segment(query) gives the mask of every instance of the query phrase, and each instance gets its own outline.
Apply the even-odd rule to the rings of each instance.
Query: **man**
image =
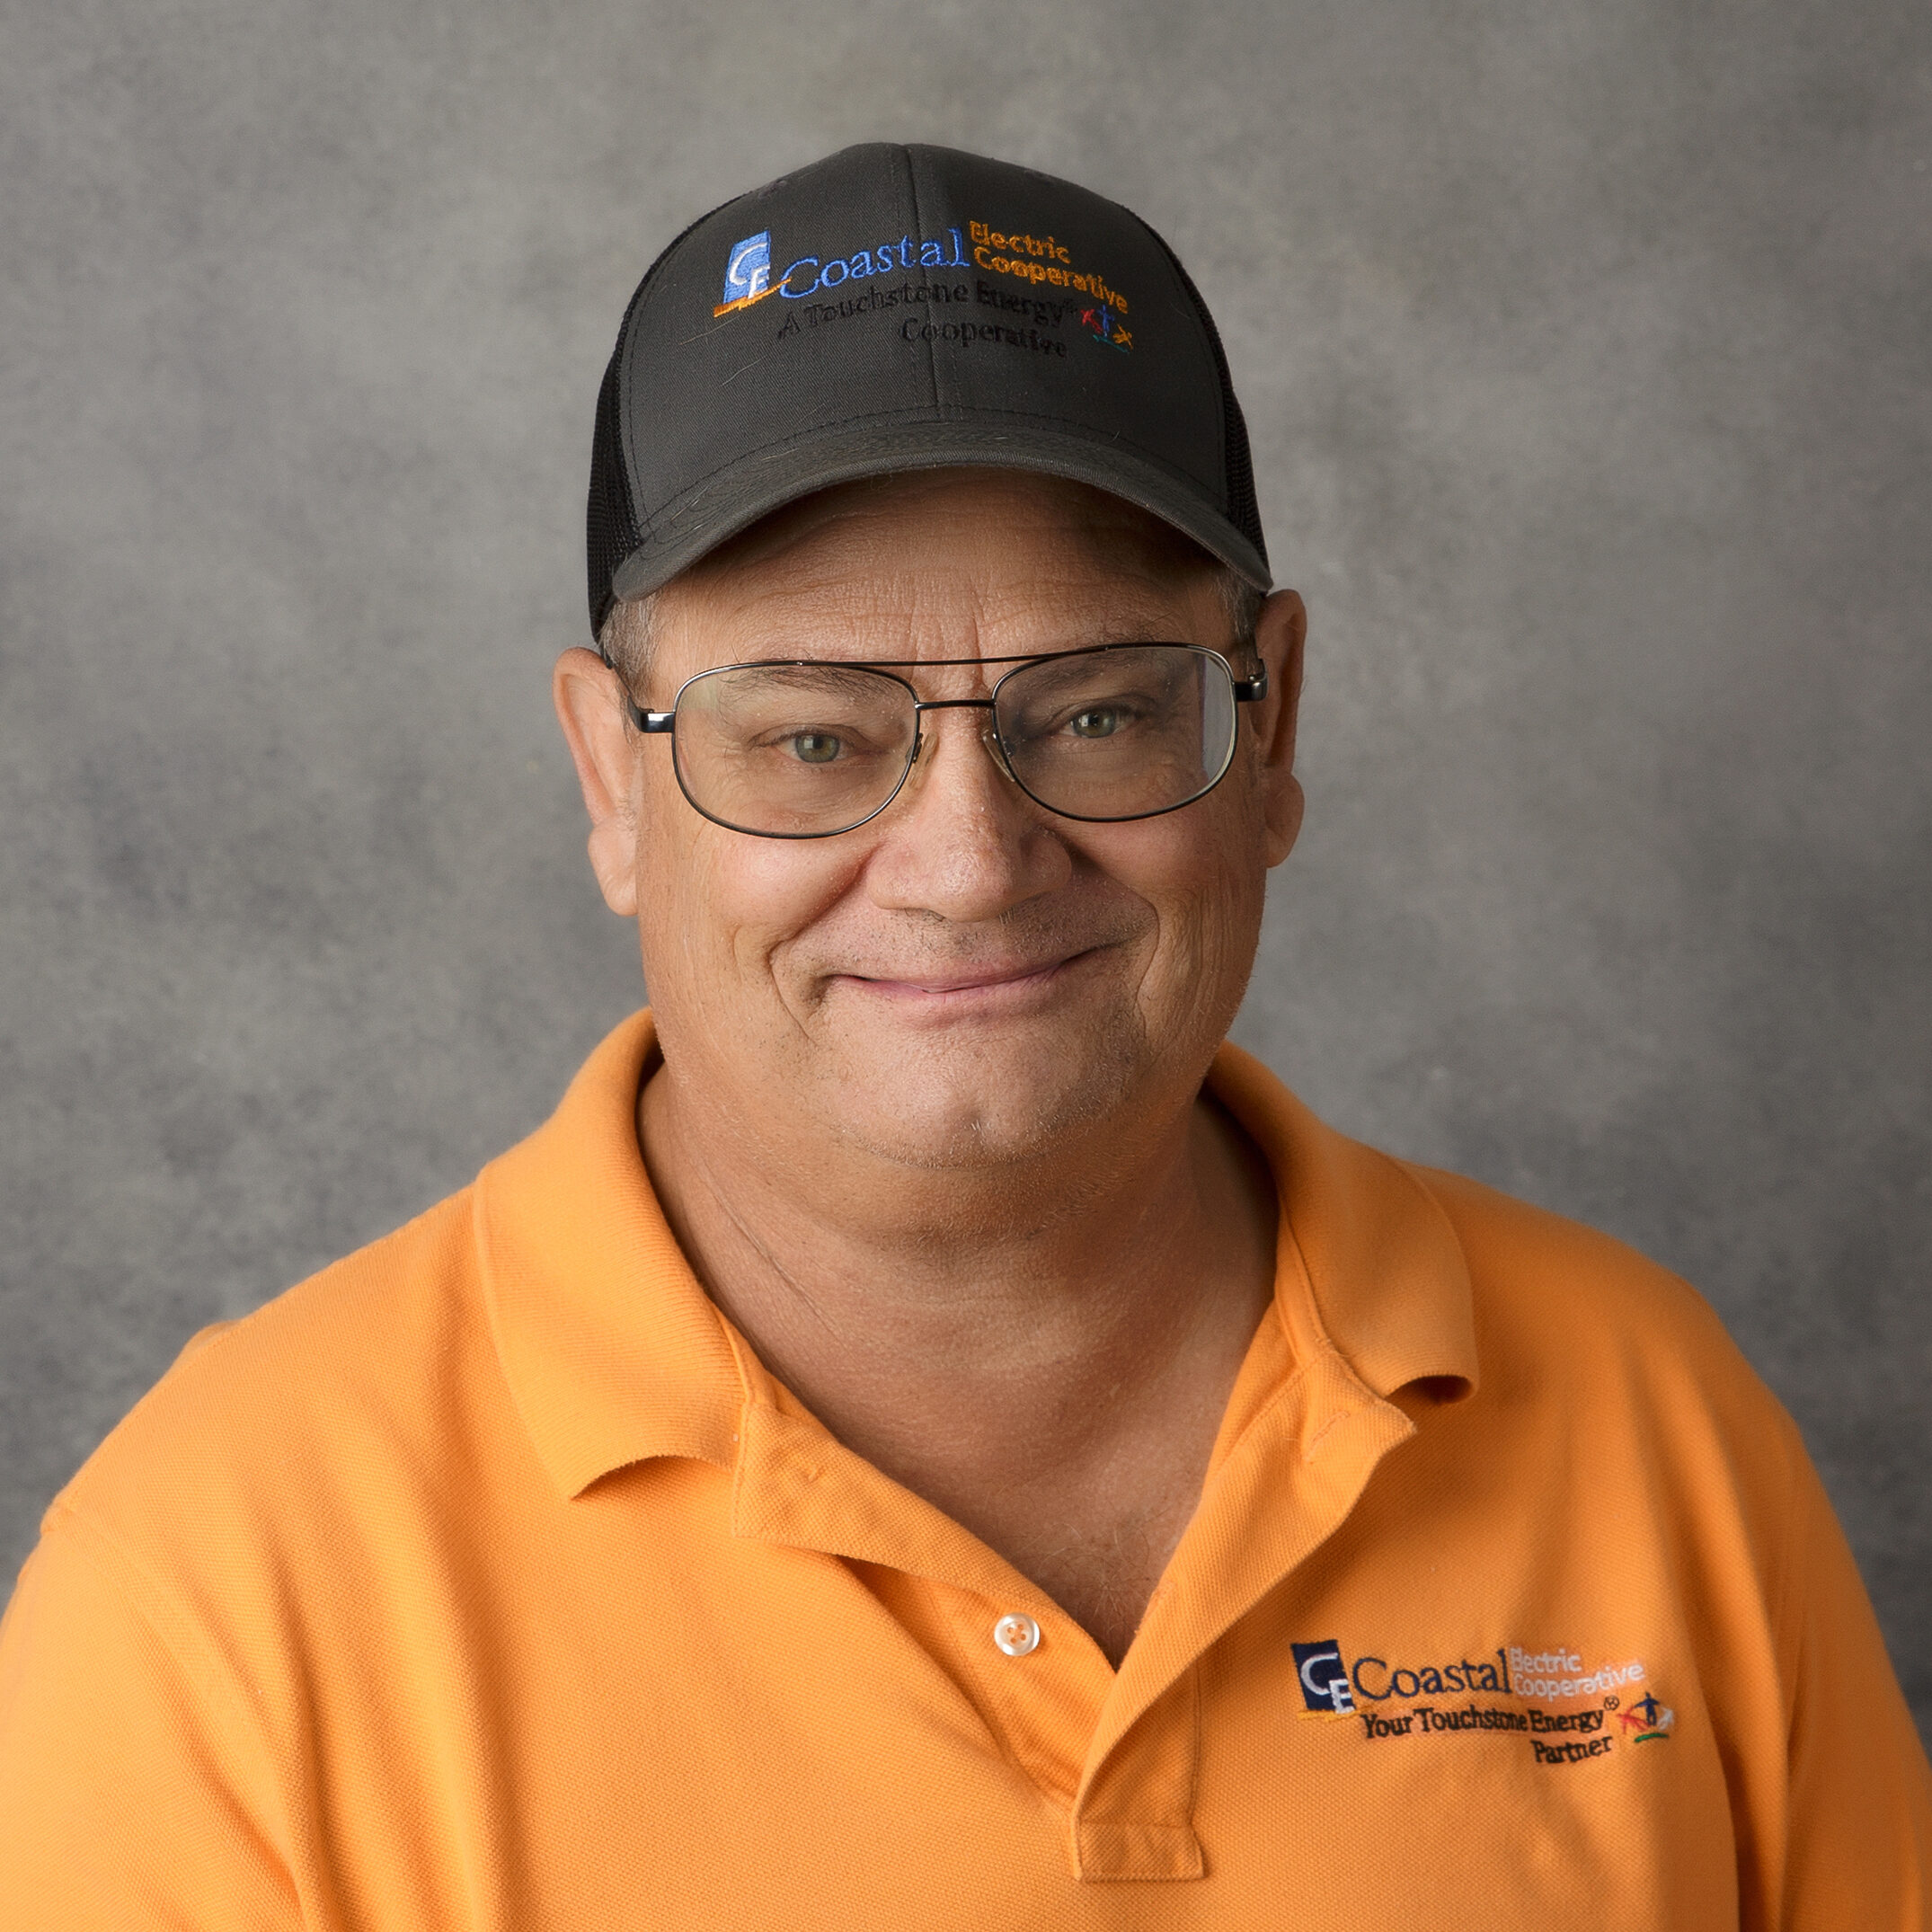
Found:
[[[637,925],[652,1003],[594,1054],[551,1122],[448,1203],[237,1325],[200,1339],[54,1504],[0,1641],[0,1921],[24,1927],[1913,1927],[1926,1923],[1927,1770],[1849,1558],[1792,1426],[1689,1290],[1601,1236],[1335,1136],[1224,1039],[1254,961],[1266,874],[1294,845],[1301,604],[1269,586],[1240,417],[1208,313],[1165,246],[1126,211],[1046,177],[941,149],[855,147],[705,217],[659,259],[628,312],[599,401],[589,513],[593,653],[566,652],[554,682],[607,900]]]

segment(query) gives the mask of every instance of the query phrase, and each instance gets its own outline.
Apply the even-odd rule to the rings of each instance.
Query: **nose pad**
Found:
[[[990,718],[981,732],[981,740],[993,765],[1008,782],[1018,787],[1018,781],[1011,767],[1006,749]]]
[[[979,736],[989,759],[1000,775],[1017,788],[1024,791],[1011,767],[989,713]],[[916,771],[928,759],[935,738],[922,726],[917,731],[908,766],[909,771]]]

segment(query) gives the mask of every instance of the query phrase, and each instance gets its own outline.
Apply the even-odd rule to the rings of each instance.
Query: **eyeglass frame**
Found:
[[[607,654],[598,653],[618,680],[629,722],[640,733],[673,738],[673,775],[687,802],[706,820],[743,836],[791,840],[832,837],[861,829],[891,806],[917,764],[923,743],[923,713],[932,710],[977,708],[989,711],[997,765],[1028,800],[1054,815],[1078,823],[1130,823],[1165,815],[1198,802],[1217,787],[1231,767],[1238,740],[1238,715],[1221,768],[1199,790],[1174,804],[1117,818],[1067,813],[1038,798],[1012,768],[1010,754],[999,732],[996,705],[1001,687],[1023,669],[1032,665],[1133,649],[1176,649],[1217,660],[1227,673],[1235,704],[1260,703],[1269,693],[1269,677],[1264,661],[1249,678],[1236,678],[1227,651],[1174,640],[1133,640],[1053,652],[942,660],[894,660],[800,659],[752,660],[710,667],[681,681],[669,710],[658,711],[641,706]],[[914,700],[914,734],[901,774],[888,795],[866,816],[831,831],[767,832],[735,825],[706,810],[692,794],[676,755],[675,728],[678,705],[686,690],[708,677],[736,670],[823,667],[870,670],[901,687]],[[997,678],[985,698],[923,699],[909,679],[894,675],[901,669],[1003,664],[1015,667]],[[1255,652],[1253,636],[1237,641],[1236,648]]]

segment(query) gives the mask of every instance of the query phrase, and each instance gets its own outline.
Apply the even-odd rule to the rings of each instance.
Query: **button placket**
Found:
[[[940,1612],[957,1677],[1009,1759],[1045,1795],[1059,1805],[1071,1805],[1093,1733],[1112,1686],[1112,1671],[1086,1633],[1045,1605],[1013,1608],[1013,1599],[961,1591],[928,1579],[928,1599]]]
[[[914,1582],[932,1620],[899,1615],[972,1705],[999,1750],[1046,1795],[1070,1806],[1093,1734],[1112,1685],[1113,1672],[1086,1634],[1031,1592],[1007,1564],[957,1523],[899,1490],[876,1470],[829,1439],[816,1420],[791,1410],[789,1397],[774,1388],[771,1401],[748,1401],[740,1418],[741,1447],[733,1497],[732,1532],[892,1570]],[[1006,1652],[995,1627],[1024,1617],[1034,1637],[1024,1652]]]

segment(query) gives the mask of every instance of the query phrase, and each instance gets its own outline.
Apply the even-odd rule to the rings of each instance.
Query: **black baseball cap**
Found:
[[[864,476],[954,465],[1013,466],[1087,483],[1142,507],[1186,535],[1260,590],[1272,582],[1256,505],[1247,435],[1215,323],[1180,262],[1160,236],[1131,211],[1081,187],[1015,165],[947,148],[875,143],[855,146],[722,205],[678,236],[651,267],[629,305],[599,393],[587,517],[589,618],[597,633],[616,600],[648,593],[770,511],[830,484]]]

